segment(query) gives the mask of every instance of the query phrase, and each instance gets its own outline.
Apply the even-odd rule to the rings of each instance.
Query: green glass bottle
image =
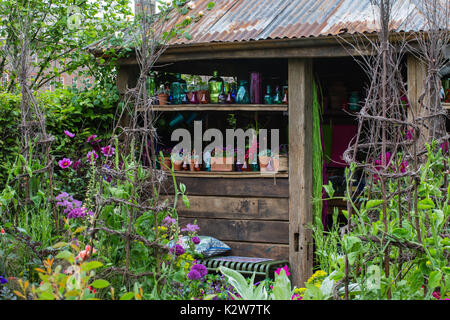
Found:
[[[148,77],[146,81],[147,81],[147,94],[152,97],[156,94],[156,85],[155,78],[153,73],[151,73],[149,77]]]
[[[224,83],[223,79],[218,76],[218,71],[214,71],[213,73],[213,77],[209,80],[208,85],[208,87],[210,95],[210,102],[213,103],[218,103],[219,101],[219,96],[222,92],[224,88]]]

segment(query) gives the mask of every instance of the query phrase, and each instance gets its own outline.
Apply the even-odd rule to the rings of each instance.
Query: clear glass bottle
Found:
[[[210,97],[210,99],[209,99],[211,103],[218,103],[218,99],[224,88],[224,83],[223,79],[218,76],[218,71],[214,71],[213,73],[213,77],[208,81],[208,86]]]

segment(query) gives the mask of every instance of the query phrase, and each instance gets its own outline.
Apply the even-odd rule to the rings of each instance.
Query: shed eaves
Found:
[[[371,33],[377,30],[377,18],[376,9],[370,0],[215,0],[215,6],[211,11],[207,11],[208,4],[212,0],[191,0],[194,5],[192,14],[198,14],[201,10],[207,14],[199,21],[190,27],[188,31],[192,36],[190,40],[183,38],[174,39],[170,44],[193,44],[217,42],[227,42],[276,39],[291,39],[334,35],[342,33]],[[422,5],[422,0],[397,0],[392,10],[392,30],[397,31],[420,31],[426,29]]]

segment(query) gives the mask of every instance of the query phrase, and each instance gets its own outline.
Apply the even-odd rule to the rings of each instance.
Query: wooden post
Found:
[[[296,287],[304,287],[304,283],[312,275],[313,259],[313,244],[312,231],[308,226],[312,225],[313,217],[312,194],[313,185],[312,166],[312,138],[313,118],[312,114],[313,96],[313,71],[311,59],[296,59],[289,59],[288,68],[289,100],[289,223],[289,258],[293,283]]]
[[[411,54],[407,55],[407,80],[408,92],[407,92],[410,109],[408,113],[408,120],[413,121],[412,112],[416,118],[424,115],[424,111],[418,102],[419,97],[423,94],[425,90],[424,86],[425,76],[425,67],[424,63]],[[421,129],[421,136],[419,140],[418,146],[423,147],[428,135],[428,131],[424,125]],[[427,103],[429,101],[424,101]]]

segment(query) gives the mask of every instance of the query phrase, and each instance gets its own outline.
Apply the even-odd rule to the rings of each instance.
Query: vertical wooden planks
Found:
[[[288,68],[289,98],[289,222],[289,257],[292,274],[293,284],[301,288],[312,274],[313,260],[313,244],[312,231],[307,227],[313,222],[312,193],[312,120],[313,71],[311,59],[299,59],[289,59]]]

